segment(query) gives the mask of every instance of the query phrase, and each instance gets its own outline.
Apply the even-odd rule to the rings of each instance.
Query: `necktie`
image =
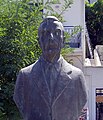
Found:
[[[53,96],[53,95],[56,85],[58,73],[55,67],[56,66],[51,64],[47,67],[46,74],[46,80],[48,84],[51,94],[52,98]]]

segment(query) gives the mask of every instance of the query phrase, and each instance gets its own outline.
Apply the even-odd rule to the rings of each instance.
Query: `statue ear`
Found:
[[[43,45],[39,38],[38,39],[38,43],[41,49],[43,50]]]
[[[38,43],[41,49],[41,43],[39,37],[37,37]]]
[[[63,39],[63,45],[65,42],[66,36],[64,34]]]
[[[63,39],[61,47],[63,48],[65,43],[65,36],[63,34]]]
[[[62,49],[64,46],[64,41],[61,46]]]

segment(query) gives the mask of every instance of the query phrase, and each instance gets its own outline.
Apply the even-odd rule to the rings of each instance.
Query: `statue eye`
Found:
[[[55,33],[55,35],[59,36],[61,33],[61,31],[60,30],[56,30]]]
[[[47,35],[47,31],[45,30],[44,30],[40,33],[42,33],[42,36],[46,36]]]
[[[56,31],[56,35],[59,35],[58,31]]]

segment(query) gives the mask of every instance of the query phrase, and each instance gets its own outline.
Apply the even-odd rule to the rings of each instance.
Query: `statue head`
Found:
[[[60,22],[59,21],[56,17],[52,16],[48,16],[48,17],[44,19],[42,23],[40,25],[39,29],[38,29],[39,43],[42,50],[42,54],[44,58],[45,59],[50,62],[54,62],[59,59],[61,48],[63,47],[64,39],[64,29],[62,23]]]

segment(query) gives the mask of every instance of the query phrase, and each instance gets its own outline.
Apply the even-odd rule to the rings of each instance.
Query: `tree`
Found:
[[[89,4],[87,1],[86,6],[86,14],[85,12],[86,16],[86,23],[88,31],[92,45],[92,46],[94,49],[96,45],[103,45],[103,33],[102,35],[103,29],[103,0],[98,0],[98,1],[92,4]]]
[[[38,34],[37,36],[39,24],[41,23],[42,19],[42,17],[47,15],[47,13],[54,15],[60,18],[60,20],[63,20],[61,16],[62,14],[59,15],[57,12],[55,12],[51,6],[51,4],[56,3],[59,1],[57,0],[47,1],[44,6],[43,1],[43,0],[39,1],[37,0],[31,2],[28,0],[10,0],[12,1],[6,0],[0,0],[0,120],[16,120],[21,119],[16,107],[13,101],[13,98],[14,84],[19,70],[24,67],[31,64],[37,60],[41,53],[41,51],[38,44]],[[65,1],[63,6],[61,9],[61,13],[67,9],[72,4],[71,0],[63,0]],[[44,9],[48,10],[46,14],[42,13],[43,9]]]

